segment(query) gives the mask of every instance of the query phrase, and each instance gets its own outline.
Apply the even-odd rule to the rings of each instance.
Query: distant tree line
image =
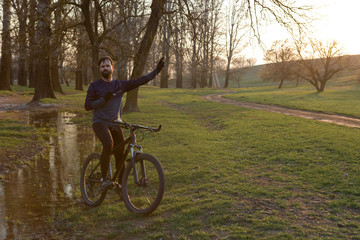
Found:
[[[259,72],[259,77],[265,81],[279,82],[278,88],[282,88],[284,81],[296,81],[297,85],[299,81],[307,81],[315,88],[317,92],[323,92],[329,80],[342,71],[350,69],[353,67],[353,62],[351,62],[349,56],[345,55],[338,41],[333,41],[326,42],[314,39],[302,39],[294,41],[292,44],[289,40],[280,41],[280,40],[274,42],[270,49],[267,50],[263,59],[268,63]]]
[[[169,79],[174,79],[174,86],[178,88],[187,87],[214,87],[214,71],[225,70],[225,81],[224,88],[228,86],[234,59],[244,59],[244,63],[251,63],[240,53],[251,40],[260,40],[259,22],[277,22],[291,31],[302,31],[308,20],[306,14],[311,8],[298,6],[285,0],[252,1],[238,0],[225,1],[219,0],[116,0],[2,0],[0,90],[9,90],[16,79],[18,84],[35,88],[34,102],[45,97],[55,98],[54,92],[63,93],[61,84],[67,84],[73,79],[76,90],[82,90],[84,85],[99,77],[97,62],[100,55],[110,55],[116,62],[116,77],[120,79],[130,79],[135,78],[150,70],[162,55],[167,63],[160,76],[153,84],[165,88],[169,87]],[[137,110],[137,89],[126,97],[130,99],[126,104],[129,111]]]

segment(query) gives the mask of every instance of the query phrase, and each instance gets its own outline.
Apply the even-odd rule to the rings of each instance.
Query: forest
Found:
[[[1,53],[0,90],[11,90],[11,85],[16,84],[35,88],[34,101],[44,98],[55,98],[55,92],[63,93],[62,84],[74,83],[77,90],[82,90],[83,86],[98,78],[99,74],[96,64],[100,56],[109,55],[115,60],[116,70],[115,74],[118,79],[133,79],[150,70],[163,55],[167,63],[159,78],[152,84],[165,88],[170,87],[183,88],[212,87],[218,83],[214,81],[214,73],[219,72],[225,73],[225,82],[222,87],[228,87],[231,68],[241,68],[254,65],[257,61],[242,54],[242,50],[250,44],[261,44],[261,33],[258,26],[269,24],[279,24],[295,35],[304,32],[312,16],[310,6],[300,6],[294,2],[276,0],[264,1],[176,0],[172,1],[154,0],[111,1],[107,0],[60,0],[56,1],[46,0],[2,0]],[[137,93],[132,93],[133,97],[137,98]]]

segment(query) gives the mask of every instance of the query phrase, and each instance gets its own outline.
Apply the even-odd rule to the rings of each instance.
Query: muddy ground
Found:
[[[28,117],[30,112],[52,111],[56,110],[60,105],[51,104],[31,103],[30,102],[31,99],[18,94],[14,94],[10,96],[0,96],[0,119],[6,119],[10,120],[15,119],[18,121],[23,122],[27,124],[29,120]],[[41,154],[45,150],[45,146],[39,142],[33,140],[31,143],[25,146],[20,146],[14,149],[0,149],[0,181],[3,177],[3,176],[30,163],[33,158],[37,155]]]

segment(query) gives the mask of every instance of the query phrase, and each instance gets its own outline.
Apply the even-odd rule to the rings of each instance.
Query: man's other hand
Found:
[[[104,96],[104,99],[107,101],[113,97],[113,93],[111,91],[107,92]]]

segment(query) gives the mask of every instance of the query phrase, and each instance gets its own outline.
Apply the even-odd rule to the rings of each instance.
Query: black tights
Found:
[[[122,129],[118,126],[114,126],[99,122],[94,124],[93,125],[93,129],[96,135],[101,142],[103,147],[100,158],[101,166],[101,173],[103,180],[107,179],[110,160],[111,154],[115,146],[116,146],[124,141],[124,137]],[[122,167],[118,180],[121,184],[121,181],[124,169],[124,163],[122,160],[124,150],[124,146],[115,149],[114,153],[116,162],[116,169],[119,169],[119,167]]]

